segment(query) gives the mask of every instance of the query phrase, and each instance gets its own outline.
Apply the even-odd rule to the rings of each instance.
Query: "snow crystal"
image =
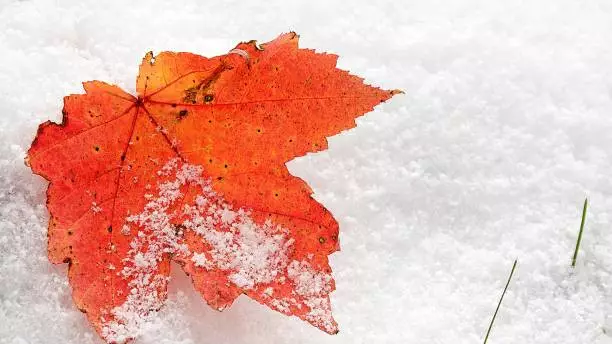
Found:
[[[130,227],[127,225],[123,225],[121,229],[121,233],[126,236],[130,234]]]
[[[288,277],[295,283],[297,293],[302,296],[320,296],[324,294],[328,294],[331,290],[331,283],[332,279],[331,275],[313,269],[309,263],[305,261],[297,262],[299,261],[292,261],[287,268]]]
[[[237,216],[236,212],[229,210],[230,209],[226,207],[221,210],[221,222],[226,225],[231,224],[232,224],[235,219]]]
[[[285,314],[289,314],[290,312],[290,306],[293,305],[297,304],[297,301],[293,300],[294,301],[290,301],[285,299],[274,299],[269,301],[270,305],[276,310],[280,312]]]
[[[215,266],[206,258],[206,254],[202,253],[193,253],[192,259],[191,259],[194,263],[195,266],[205,268],[203,269],[209,270],[213,268]]]
[[[270,287],[269,287],[265,289],[264,288],[263,294],[269,297],[271,297],[274,291],[274,289]]]
[[[156,131],[166,134],[168,133],[168,132],[167,128],[165,128],[161,126],[157,126],[156,129]]]

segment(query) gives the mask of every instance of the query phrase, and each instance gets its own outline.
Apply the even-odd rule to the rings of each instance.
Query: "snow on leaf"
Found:
[[[187,53],[164,52],[154,57],[150,52],[144,57],[137,80],[137,98],[116,87],[97,81],[84,83],[85,94],[65,97],[62,124],[42,123],[26,159],[34,171],[50,181],[47,204],[51,217],[49,224],[49,259],[55,263],[67,262],[75,304],[85,312],[90,322],[106,341],[121,343],[137,337],[165,303],[171,259],[179,263],[191,277],[195,288],[212,308],[225,309],[242,293],[286,315],[295,315],[329,333],[337,333],[328,294],[335,289],[327,256],[338,249],[338,226],[331,214],[311,197],[311,191],[303,181],[290,175],[284,163],[295,157],[327,148],[327,137],[354,126],[354,119],[397,93],[363,85],[362,80],[334,67],[338,57],[298,48],[298,36],[290,32],[267,44],[242,43],[226,55],[210,58]]]

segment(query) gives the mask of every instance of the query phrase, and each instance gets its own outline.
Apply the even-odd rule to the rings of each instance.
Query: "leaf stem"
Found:
[[[507,290],[515,270],[517,264],[517,260],[515,260],[512,267],[511,271],[504,289],[502,294],[497,305],[497,307],[492,318],[490,323],[484,340],[484,344],[486,344],[488,340],[490,332],[493,326],[495,320],[503,299]]]
[[[588,198],[585,198],[582,215],[581,223],[579,232],[572,261],[572,267],[575,267],[576,262],[579,249],[582,238],[586,215],[588,204]]]

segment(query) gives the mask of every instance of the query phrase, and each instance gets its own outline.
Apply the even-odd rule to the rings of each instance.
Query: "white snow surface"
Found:
[[[342,251],[330,256],[337,288],[331,295],[334,314],[341,332],[333,337],[298,319],[283,315],[244,297],[222,313],[208,308],[178,268],[173,271],[168,304],[137,344],[246,343],[481,343],[514,259],[520,261],[490,337],[489,343],[612,343],[612,67],[612,2],[607,0],[323,1],[132,1],[0,1],[0,319],[0,344],[81,344],[102,343],[73,304],[64,265],[51,265],[46,256],[45,181],[24,165],[23,159],[41,121],[60,121],[63,95],[82,92],[81,81],[96,79],[114,83],[133,93],[139,61],[147,51],[188,51],[209,56],[227,53],[240,41],[255,39],[264,42],[293,29],[301,35],[301,46],[339,54],[339,66],[380,87],[406,91],[358,121],[358,127],[330,139],[330,149],[289,162],[291,172],[309,182],[316,196],[339,220]],[[569,268],[580,220],[582,202],[588,195],[591,204],[576,269]]]

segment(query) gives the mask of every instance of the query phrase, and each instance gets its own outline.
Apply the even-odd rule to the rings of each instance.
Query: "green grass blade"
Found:
[[[575,267],[576,262],[579,249],[582,238],[586,215],[588,204],[588,199],[585,199],[584,203],[580,228],[578,236],[576,243],[574,254],[572,260],[572,267]]]
[[[517,264],[517,260],[515,260],[512,267],[511,271],[504,289],[499,301],[496,309],[490,323],[484,340],[484,344],[486,344],[488,340],[489,336],[495,320],[503,299],[507,290],[515,270]]]

